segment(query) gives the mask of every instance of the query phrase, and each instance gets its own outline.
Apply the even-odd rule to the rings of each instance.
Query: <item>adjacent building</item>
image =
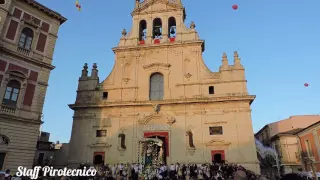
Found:
[[[320,119],[319,117],[319,121],[315,123],[296,133],[298,137],[299,141],[298,140],[300,149],[301,160],[304,171],[311,171],[313,168],[316,172],[320,172]]]
[[[163,143],[157,155],[165,163],[202,163],[214,161],[218,162],[237,163],[259,174],[259,164],[257,158],[251,116],[251,110],[250,106],[256,96],[248,94],[245,70],[236,51],[233,55],[233,65],[229,64],[226,52],[222,57],[222,64],[217,72],[210,71],[204,63],[202,55],[205,49],[205,41],[200,39],[195,23],[191,21],[190,28],[185,25],[186,12],[180,0],[145,0],[141,2],[137,0],[132,14],[133,18],[133,26],[130,32],[123,30],[120,42],[113,50],[115,57],[115,65],[110,75],[101,82],[98,73],[97,64],[92,65],[91,76],[87,74],[89,65],[85,64],[79,81],[75,103],[69,105],[74,111],[72,132],[69,150],[68,163],[70,167],[75,167],[82,163],[107,164],[135,162],[146,162],[142,153],[145,149],[139,143],[151,137]]]
[[[67,166],[68,147],[68,143],[61,143],[58,141],[55,143],[49,141],[50,137],[50,133],[46,132],[41,132],[39,138],[37,142],[37,148],[34,159],[33,165],[36,166],[52,166],[55,168],[63,168]]]
[[[39,138],[37,142],[37,147],[36,145],[37,151],[36,149],[33,165],[36,166],[45,166],[50,165],[52,164],[53,156],[54,158],[55,145],[54,143],[49,141],[50,135],[50,133],[46,132],[41,132]]]
[[[279,121],[265,125],[264,127],[255,134],[256,139],[263,143],[265,146],[274,148],[278,155],[279,162],[281,174],[286,174],[288,173],[302,171],[302,162],[301,155],[299,149],[299,140],[296,133],[300,131],[314,123],[320,120],[320,115],[300,115],[298,116],[290,116],[289,118]],[[265,171],[267,167],[263,167],[261,171]]]
[[[271,138],[272,146],[276,151],[278,154],[281,170],[281,174],[286,174],[294,172],[302,171],[301,158],[300,159],[299,146],[298,139],[296,135],[294,134],[303,129],[299,128],[292,130],[280,133],[279,133]]]
[[[255,134],[255,138],[262,142],[265,146],[271,146],[271,138],[276,135],[280,133],[282,133],[296,129],[300,129],[299,128],[303,129],[316,122],[319,121],[320,116],[318,115],[298,115],[296,116],[290,116],[289,118],[285,119],[272,123],[266,125]]]
[[[58,32],[60,25],[66,21],[66,18],[33,0],[5,0],[4,4],[0,4],[0,88],[0,96],[1,100],[0,111],[0,170],[10,169],[13,173],[17,171],[18,166],[32,167],[41,122],[42,111],[50,73],[54,68],[52,64],[54,50]]]

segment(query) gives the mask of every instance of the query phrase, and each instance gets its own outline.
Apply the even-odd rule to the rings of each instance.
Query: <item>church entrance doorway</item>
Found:
[[[225,155],[224,150],[213,150],[215,151],[211,151],[212,160],[213,162],[218,163],[220,164],[225,162]]]
[[[94,160],[93,161],[94,165],[104,165],[104,152],[95,152],[94,155]]]
[[[144,135],[145,138],[153,138],[158,139],[163,142],[162,147],[158,147],[157,150],[158,155],[161,156],[161,160],[162,159],[164,164],[168,163],[167,162],[167,158],[169,155],[169,136],[168,132],[145,132]]]

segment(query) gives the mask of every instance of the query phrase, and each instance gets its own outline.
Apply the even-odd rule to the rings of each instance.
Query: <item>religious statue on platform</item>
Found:
[[[159,149],[159,151],[157,160],[161,165],[163,162],[163,142],[160,140],[157,144],[157,145]]]
[[[153,154],[153,149],[152,144],[148,144],[147,147],[146,155],[145,164],[148,165],[152,164],[152,154],[153,156],[152,152]]]

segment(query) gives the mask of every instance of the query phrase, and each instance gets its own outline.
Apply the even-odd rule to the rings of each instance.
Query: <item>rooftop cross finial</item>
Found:
[[[91,77],[97,77],[98,76],[97,63],[94,63],[92,67],[93,68],[91,72]]]
[[[234,51],[234,60],[238,60],[239,58],[238,52],[236,51]]]
[[[93,65],[93,69],[97,69],[97,63],[94,63]]]
[[[83,67],[84,70],[87,70],[88,68],[88,64],[86,62]]]
[[[240,59],[237,51],[234,51],[234,66],[237,67],[242,67],[242,65],[240,63]]]
[[[195,25],[194,21],[191,21],[190,27],[191,29],[195,29],[196,25]]]
[[[226,52],[224,52],[222,58],[222,60],[224,60],[228,61]]]
[[[122,35],[123,37],[127,35],[127,33],[126,29],[123,29],[122,31]]]
[[[88,69],[87,71],[88,67],[88,65],[86,62],[83,67],[83,68],[81,76],[82,78],[87,77],[88,73]]]

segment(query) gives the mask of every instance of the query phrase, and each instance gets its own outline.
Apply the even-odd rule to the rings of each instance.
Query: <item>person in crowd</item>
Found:
[[[281,180],[304,180],[303,177],[300,176],[300,175],[293,173],[289,173],[291,174],[287,174],[282,177]]]

